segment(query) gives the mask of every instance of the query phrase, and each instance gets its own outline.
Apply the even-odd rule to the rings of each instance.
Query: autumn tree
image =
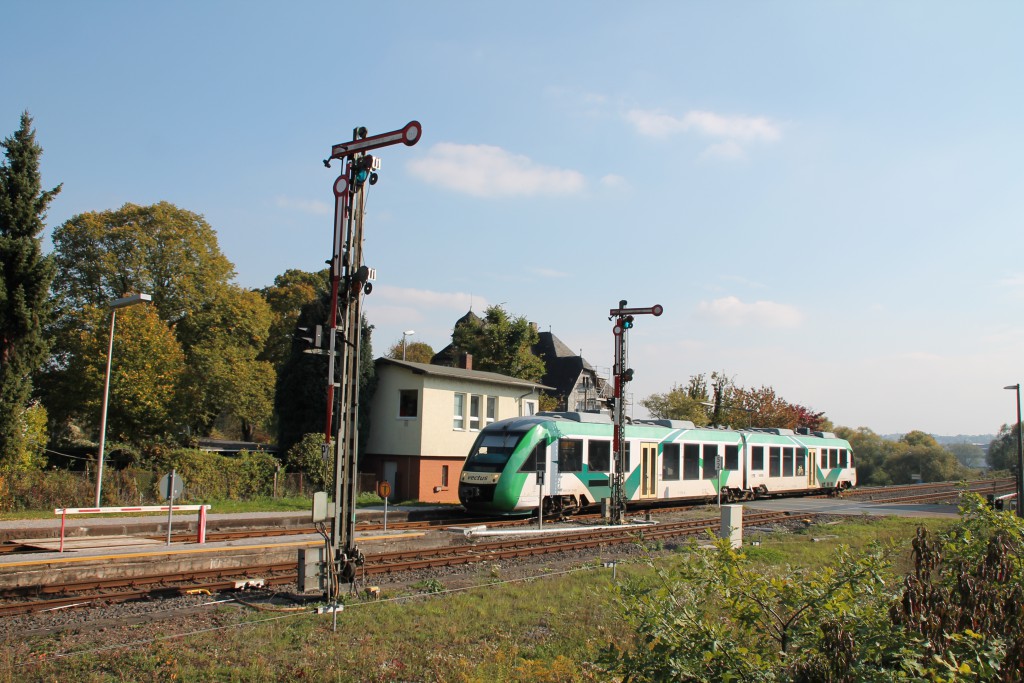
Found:
[[[290,353],[297,322],[303,307],[317,300],[328,292],[330,287],[329,270],[325,269],[314,273],[295,269],[290,269],[275,277],[273,285],[259,290],[270,307],[272,319],[265,347],[260,356],[261,360],[270,361],[278,371],[287,359]]]
[[[72,218],[54,231],[55,260],[63,275],[53,286],[59,316],[52,332],[58,341],[48,379],[46,405],[60,405],[60,395],[81,381],[72,370],[84,366],[71,346],[79,322],[76,311],[102,307],[127,292],[146,292],[153,296],[152,308],[176,338],[189,370],[181,390],[185,412],[181,415],[182,423],[205,434],[220,415],[238,419],[250,437],[252,429],[269,418],[274,377],[271,362],[260,360],[269,335],[270,309],[261,296],[231,283],[234,267],[221,252],[213,229],[202,216],[164,202],[149,206],[125,205],[117,210],[83,213]]]
[[[533,354],[531,349],[539,340],[539,333],[524,316],[511,317],[501,305],[487,307],[483,319],[474,317],[464,324],[457,324],[452,335],[452,345],[457,353],[470,353],[473,358],[473,369],[498,373],[530,381],[539,381],[546,371],[542,360]]]
[[[48,298],[54,271],[53,259],[42,254],[40,235],[42,231],[47,207],[61,189],[59,185],[51,190],[42,190],[39,167],[42,149],[36,142],[31,118],[26,111],[21,116],[19,129],[1,143],[6,157],[0,168],[0,466],[20,452],[23,434],[29,426],[30,416],[26,414],[32,389],[32,376],[47,359],[48,345],[44,332],[50,313]]]
[[[200,433],[208,433],[215,420],[222,417],[233,417],[239,420],[243,440],[253,440],[255,428],[267,425],[272,413],[275,372],[272,363],[258,359],[265,347],[271,322],[270,307],[259,293],[228,284],[218,289],[213,297],[180,323],[177,329],[188,359],[187,392],[190,396],[188,415],[189,423]]]
[[[694,377],[686,388],[675,384],[670,391],[663,394],[653,394],[641,400],[640,404],[648,411],[652,418],[659,419],[690,420],[697,426],[704,426],[710,423],[709,411],[706,405],[706,396],[693,396]]]
[[[392,345],[385,354],[386,357],[396,359],[404,359],[410,362],[429,364],[435,353],[433,349],[429,344],[420,341],[403,344],[403,340],[399,340]]]
[[[136,306],[120,310],[117,315],[111,369],[107,430],[110,440],[134,441],[176,434],[183,407],[179,399],[185,370],[185,357],[172,331],[159,317],[155,309],[148,306]],[[60,417],[98,433],[109,339],[110,312],[105,308],[87,305],[75,314],[71,330],[63,343],[68,352],[68,364],[62,371],[61,389],[50,397],[50,405]]]

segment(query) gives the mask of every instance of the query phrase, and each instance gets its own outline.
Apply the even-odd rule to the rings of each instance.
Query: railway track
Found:
[[[292,583],[297,579],[296,563],[260,565],[230,570],[224,569],[172,574],[159,573],[148,576],[90,581],[0,592],[0,616],[143,599],[152,599],[205,591],[213,593],[255,585],[266,586]],[[365,577],[406,572],[420,569],[468,564],[634,543],[640,541],[691,536],[717,530],[721,522],[717,518],[655,524],[629,525],[618,527],[596,526],[584,534],[577,531],[525,538],[500,540],[461,546],[450,546],[369,554],[359,573]],[[782,512],[747,514],[745,524],[760,525],[792,519],[792,515]]]

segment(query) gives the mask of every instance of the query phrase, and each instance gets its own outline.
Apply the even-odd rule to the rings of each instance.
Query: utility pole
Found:
[[[625,449],[624,416],[624,407],[625,385],[633,379],[633,370],[627,367],[627,333],[633,327],[635,315],[648,314],[658,317],[663,313],[663,307],[659,305],[643,308],[627,308],[627,300],[620,300],[618,308],[609,311],[609,320],[614,319],[613,334],[615,338],[615,346],[613,368],[614,383],[613,414],[613,471],[611,479],[612,506],[611,513],[611,524],[622,524],[626,505],[626,496],[624,488],[624,481],[626,466],[624,459]]]
[[[335,198],[334,231],[331,264],[331,300],[328,327],[327,413],[325,423],[323,453],[328,456],[333,446],[335,468],[334,515],[330,541],[336,574],[341,582],[353,583],[357,566],[363,563],[363,555],[355,545],[355,501],[357,497],[358,411],[362,297],[371,293],[375,272],[363,264],[363,220],[367,185],[376,184],[379,160],[366,153],[371,150],[401,143],[411,147],[418,142],[423,129],[418,121],[412,121],[400,130],[369,137],[365,126],[354,129],[352,142],[333,145],[330,157],[323,162],[329,169],[332,159],[342,160],[343,168],[333,187]],[[335,388],[339,390],[335,415]]]

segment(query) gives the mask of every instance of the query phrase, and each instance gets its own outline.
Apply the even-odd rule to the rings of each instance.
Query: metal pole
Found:
[[[169,479],[168,504],[167,542],[167,546],[171,544],[171,534],[173,507],[176,470],[172,469]]]
[[[1024,436],[1022,436],[1021,413],[1020,384],[1015,385],[1017,404],[1017,433],[1018,453],[1017,500],[1016,513],[1019,518],[1024,518]]]
[[[107,358],[101,414],[100,437],[99,446],[97,475],[95,493],[95,507],[100,507],[104,463],[105,435],[107,419],[109,390],[111,371],[116,313],[116,308],[112,308]]]

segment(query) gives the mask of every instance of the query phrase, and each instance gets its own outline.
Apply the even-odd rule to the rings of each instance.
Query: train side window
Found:
[[[854,459],[852,450],[848,451],[849,461],[849,466],[850,468],[854,468]]]
[[[781,447],[769,447],[769,477],[777,477],[781,475]]]
[[[622,455],[622,471],[627,474],[631,469],[631,443],[627,441],[624,443],[625,449]]]
[[[820,465],[821,469],[828,469],[828,449],[824,448],[820,448]]]
[[[764,471],[764,446],[753,446],[751,449],[751,470],[755,470]]]
[[[563,472],[581,472],[583,468],[582,447],[583,443],[582,440],[570,439],[561,439],[559,442],[559,470]]]
[[[804,476],[806,472],[807,453],[805,449],[797,447],[795,457],[795,464],[796,470],[795,474],[798,476]]]
[[[704,444],[703,449],[703,479],[713,479],[715,475],[715,463],[718,453],[718,444]]]
[[[782,476],[794,476],[794,449],[791,447],[786,447],[783,450],[782,469],[783,467]]]
[[[847,449],[839,449],[839,468],[845,468],[848,466],[847,457]]]
[[[611,448],[611,442],[606,440],[590,440],[588,446],[589,451],[588,456],[589,470],[593,472],[609,472]]]
[[[678,481],[680,478],[680,453],[678,444],[666,444],[663,446],[662,459],[662,480],[671,481]]]
[[[537,444],[523,465],[520,469],[521,472],[529,472],[546,471],[546,443],[543,441]]]
[[[700,479],[700,446],[697,444],[684,444],[683,471],[683,478],[687,480],[695,480]]]
[[[739,469],[739,446],[733,445],[727,445],[725,448],[725,469],[732,471],[735,471]]]
[[[832,447],[829,451],[829,468],[836,468],[838,465],[838,449]]]

